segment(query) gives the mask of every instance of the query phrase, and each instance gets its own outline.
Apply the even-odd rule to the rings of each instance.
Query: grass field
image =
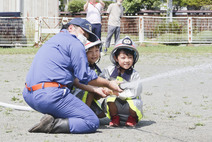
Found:
[[[212,53],[212,46],[211,44],[203,45],[181,45],[175,46],[159,44],[149,44],[145,43],[147,44],[142,44],[139,46],[137,48],[140,53]],[[24,47],[20,48],[0,48],[0,54],[36,54],[39,48],[31,47]],[[109,48],[109,52],[111,52],[112,48]]]

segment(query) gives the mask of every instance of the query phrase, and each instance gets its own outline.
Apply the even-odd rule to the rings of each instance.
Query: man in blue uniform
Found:
[[[108,81],[97,76],[95,72],[89,68],[85,50],[83,43],[87,40],[94,41],[98,38],[91,31],[91,24],[86,20],[79,18],[75,18],[68,23],[67,29],[62,29],[61,32],[55,35],[42,46],[36,54],[26,78],[26,86],[23,91],[23,96],[28,105],[34,109],[46,115],[40,120],[40,122],[30,129],[29,132],[58,133],[86,133],[95,132],[99,125],[99,120],[92,110],[84,103],[69,92],[71,91],[66,87],[67,85],[72,86],[75,78],[77,78],[83,84],[87,84],[95,86],[105,86],[116,91],[121,91],[116,82]]]

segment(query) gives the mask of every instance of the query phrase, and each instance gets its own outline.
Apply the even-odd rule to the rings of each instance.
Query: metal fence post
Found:
[[[144,18],[143,17],[139,17],[139,42],[141,42],[141,44],[144,40]]]
[[[41,36],[41,17],[36,17],[35,20],[35,34],[34,39],[35,43],[34,46],[37,47],[38,47],[40,42]]]
[[[188,43],[192,43],[192,17],[189,17],[188,20]]]
[[[41,37],[42,23],[42,19],[44,18],[40,17],[39,18],[39,25],[38,29],[39,33],[38,31],[39,42],[39,46],[41,43]]]
[[[35,18],[35,32],[34,35],[35,33],[34,38],[35,43],[34,46],[38,46],[39,38],[39,18],[37,18],[39,17]]]

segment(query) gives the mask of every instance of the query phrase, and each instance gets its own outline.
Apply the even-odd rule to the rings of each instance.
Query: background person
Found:
[[[94,41],[98,39],[91,31],[91,24],[87,20],[79,18],[75,18],[68,23],[69,25],[67,29],[64,29],[47,41],[39,50],[35,56],[26,78],[26,86],[23,91],[23,96],[28,105],[39,112],[46,114],[40,121],[40,122],[31,128],[29,132],[58,133],[88,133],[95,132],[99,125],[99,120],[92,110],[84,103],[72,94],[66,86],[69,85],[73,85],[74,79],[77,78],[81,84],[88,84],[95,86],[106,86],[115,90],[121,91],[117,84],[114,82],[98,77],[94,71],[89,68],[83,42],[84,44],[87,40]]]
[[[110,126],[119,126],[120,124],[120,120],[125,122],[126,127],[127,126],[135,126],[138,121],[142,118],[142,106],[143,104],[140,95],[142,91],[141,87],[141,83],[135,81],[141,80],[140,79],[139,73],[135,71],[134,66],[137,61],[139,58],[139,54],[135,47],[134,43],[133,42],[129,37],[125,37],[125,38],[118,41],[111,53],[110,59],[114,65],[107,68],[103,70],[101,76],[109,80],[113,80],[115,79],[124,82],[120,84],[120,87],[125,90],[121,93],[117,92],[113,92],[114,95],[107,96],[103,104],[105,112],[107,112],[107,117],[111,119]],[[128,83],[128,85],[124,84]]]
[[[122,1],[124,0],[117,0],[117,2],[115,3],[110,4],[107,10],[108,15],[109,13],[108,22],[108,30],[105,44],[105,48],[104,52],[106,53],[107,52],[107,48],[111,47],[110,46],[111,39],[114,33],[115,40],[115,44],[120,38],[120,24],[121,26],[120,18],[123,17],[123,10]]]
[[[87,0],[86,4],[84,6],[84,10],[85,10],[87,14],[86,15],[86,20],[88,20],[92,25],[92,32],[98,36],[101,41],[101,26],[102,28],[101,21],[101,12],[105,5],[105,3],[101,0],[99,0],[98,4],[96,1],[97,0]]]

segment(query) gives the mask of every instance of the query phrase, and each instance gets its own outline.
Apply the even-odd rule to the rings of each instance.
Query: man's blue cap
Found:
[[[75,18],[73,19],[67,24],[72,25],[70,24],[75,25],[80,27],[84,30],[89,34],[89,39],[88,40],[92,42],[96,41],[97,39],[98,41],[98,37],[92,32],[92,27],[91,23],[86,20],[86,19],[79,18]]]

